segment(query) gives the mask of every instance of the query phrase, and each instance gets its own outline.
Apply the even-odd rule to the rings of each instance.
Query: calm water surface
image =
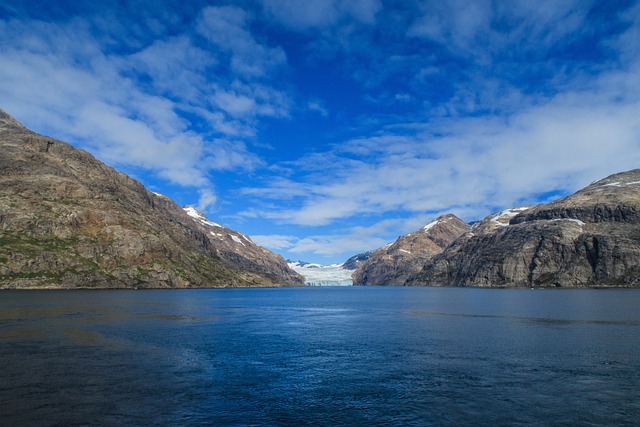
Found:
[[[247,289],[155,291],[0,291],[0,425],[487,425],[640,425],[640,290],[509,290],[426,288],[352,288]]]

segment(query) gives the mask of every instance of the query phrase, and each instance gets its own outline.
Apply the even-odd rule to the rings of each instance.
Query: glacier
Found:
[[[343,264],[319,265],[321,264],[308,263],[301,261],[288,261],[289,267],[300,274],[304,277],[306,286],[353,286],[351,275],[354,271],[343,268]]]

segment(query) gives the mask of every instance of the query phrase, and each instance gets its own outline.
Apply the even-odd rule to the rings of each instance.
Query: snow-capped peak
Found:
[[[185,206],[183,209],[188,215],[195,219],[202,224],[214,227],[222,227],[221,225],[214,222],[210,221],[202,214],[193,207],[191,206]]]

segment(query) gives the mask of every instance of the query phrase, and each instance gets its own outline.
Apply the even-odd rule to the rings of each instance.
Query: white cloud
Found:
[[[205,73],[214,71],[215,67],[219,62],[217,58],[209,52],[193,45],[188,36],[182,35],[162,40],[157,40],[143,50],[135,53],[128,58],[127,63],[132,71],[139,73],[146,73],[151,77],[153,84],[157,90],[164,94],[194,103],[204,95],[202,91],[206,86],[206,78]]]
[[[492,210],[523,203],[549,191],[566,192],[613,172],[638,166],[640,149],[639,4],[629,7],[615,24],[594,15],[592,0],[495,2],[490,0],[435,2],[386,2],[384,10],[381,0],[320,0],[304,4],[293,0],[267,0],[204,9],[142,13],[139,22],[117,21],[117,14],[47,23],[31,20],[0,20],[0,106],[30,127],[88,149],[102,159],[119,167],[149,170],[157,177],[194,188],[201,207],[211,210],[221,196],[210,181],[217,171],[253,171],[267,165],[253,150],[280,147],[278,132],[284,128],[282,147],[296,144],[289,131],[320,132],[308,141],[339,141],[335,146],[296,147],[282,157],[312,152],[297,160],[278,163],[279,151],[267,156],[277,164],[267,166],[266,186],[242,189],[243,218],[312,226],[331,225],[322,231],[310,230],[307,237],[264,236],[270,248],[321,254],[366,250],[384,244],[375,236],[394,237],[447,210],[467,219],[477,219]],[[273,126],[272,118],[289,118],[292,110],[309,119],[315,112],[325,118],[326,129],[280,122]],[[329,68],[316,82],[307,72],[318,64]],[[280,43],[296,55],[291,67]],[[304,101],[297,109],[292,108],[294,98]],[[385,217],[401,219],[383,223]]]
[[[323,117],[328,117],[329,113],[325,106],[323,105],[321,101],[311,101],[309,102],[308,103],[308,107],[307,107],[309,111],[314,111],[318,113]]]
[[[240,168],[248,172],[264,165],[264,162],[256,155],[250,151],[242,140],[226,138],[218,138],[208,141],[205,151],[205,155],[200,159],[204,168],[221,171],[227,171]]]
[[[396,101],[405,102],[410,102],[412,99],[411,95],[410,95],[407,93],[399,93],[395,94],[394,98]]]
[[[510,207],[534,200],[542,193],[551,191],[570,192],[609,174],[636,167],[640,162],[640,73],[633,71],[604,75],[585,91],[575,91],[559,94],[543,104],[530,106],[510,116],[489,116],[462,118],[444,118],[424,124],[411,124],[399,135],[388,129],[378,136],[368,136],[341,144],[331,153],[317,153],[295,164],[299,171],[308,171],[297,178],[269,187],[263,194],[276,200],[289,200],[297,181],[307,190],[297,194],[297,204],[286,203],[287,208],[268,210],[272,217],[303,225],[325,225],[364,215],[383,215],[402,210],[416,213],[451,211],[468,219],[479,219],[494,209]],[[354,155],[362,160],[354,162]]]
[[[542,1],[522,0],[506,2],[493,2],[489,0],[453,0],[446,2],[428,2],[421,5],[422,15],[408,28],[407,35],[415,37],[427,38],[444,45],[453,52],[479,58],[482,61],[489,61],[487,54],[509,51],[513,54],[522,55],[535,51],[539,53],[566,41],[565,37],[579,31],[589,31],[588,26],[583,26],[591,2],[582,2],[575,0],[559,2],[551,0]]]
[[[315,28],[324,28],[338,24],[340,20],[345,19],[367,24],[374,24],[377,14],[381,9],[382,5],[380,0],[316,0],[312,2],[306,2],[302,8],[298,0],[263,0],[263,8],[279,22],[294,30],[305,30]]]
[[[296,236],[282,235],[252,235],[251,238],[255,243],[259,245],[276,251],[281,250],[288,250],[295,245],[295,241],[299,240]]]
[[[247,96],[230,91],[220,90],[213,95],[212,100],[214,104],[232,116],[243,116],[252,113],[256,108],[256,104],[255,100]]]
[[[213,208],[217,201],[217,197],[215,193],[209,188],[206,188],[199,190],[199,198],[198,203],[196,209],[201,212],[205,212]]]
[[[497,209],[536,202],[542,194],[553,192],[566,194],[609,174],[638,167],[640,159],[640,64],[638,52],[628,49],[627,42],[637,38],[640,21],[630,11],[625,18],[632,25],[622,34],[605,42],[617,50],[625,60],[619,70],[606,72],[583,70],[546,89],[552,94],[528,94],[499,80],[473,76],[472,83],[457,89],[457,95],[442,106],[444,113],[425,122],[400,122],[359,138],[340,144],[328,152],[317,152],[289,165],[293,177],[262,189],[264,197],[283,202],[253,213],[286,222],[309,226],[345,223],[357,219],[366,222],[368,217],[394,216],[398,211],[410,211],[417,217],[430,213],[452,212],[469,220],[478,219]],[[518,29],[523,33],[505,37],[503,46],[514,43],[528,31],[548,47],[579,27],[589,8],[574,8],[569,4],[544,3],[535,13],[516,8]],[[459,37],[454,42],[466,48],[478,42],[477,36],[494,18],[481,14],[480,23],[467,23],[463,16],[457,16],[452,28],[458,26],[462,28],[460,35],[442,30],[441,37]],[[560,29],[552,28],[543,19],[566,25]],[[315,242],[324,241],[323,236],[316,236]],[[296,184],[305,191],[295,192]],[[328,241],[341,240],[334,236]]]
[[[206,181],[203,170],[197,168],[198,160],[202,154],[202,140],[197,136],[176,132],[172,135],[164,138],[159,138],[157,133],[147,122],[128,118],[121,108],[98,101],[87,103],[72,119],[66,132],[84,141],[98,157],[110,164],[135,166],[155,171],[164,178],[183,185],[203,185]]]
[[[287,95],[270,87],[254,83],[250,84],[246,84],[235,80],[231,84],[227,84],[226,88],[219,85],[213,85],[213,92],[210,97],[211,104],[235,118],[245,118],[250,119],[256,116],[273,117],[286,117],[289,113],[289,106],[290,102]]]
[[[422,5],[423,14],[408,30],[409,35],[429,38],[444,44],[448,44],[452,47],[465,47],[475,39],[477,35],[485,32],[489,29],[491,16],[491,0],[483,0],[467,1],[461,0],[454,0],[447,2],[430,2]]]
[[[343,234],[314,235],[300,238],[299,237],[284,235],[267,235],[251,236],[252,240],[258,244],[274,251],[284,251],[314,258],[323,257],[331,257],[347,253],[359,253],[383,246],[387,241],[380,237],[380,230],[370,231],[366,233],[362,233],[357,230],[351,230]]]
[[[619,37],[612,40],[608,40],[605,42],[617,51],[621,52],[621,59],[633,62],[638,60],[638,49],[635,48],[640,44],[640,1],[622,14],[621,18],[626,25],[630,27]]]
[[[97,33],[91,21],[76,18],[60,23],[25,20],[0,21],[3,48],[0,52],[0,99],[4,108],[30,128],[63,139],[88,150],[105,162],[120,168],[142,168],[168,181],[187,186],[205,188],[209,186],[210,172],[218,170],[252,170],[263,163],[246,145],[255,137],[256,118],[261,116],[280,117],[287,116],[290,102],[286,94],[266,84],[220,76],[215,71],[220,67],[243,67],[245,77],[264,76],[274,67],[282,66],[286,61],[281,50],[265,47],[256,42],[246,28],[247,18],[243,15],[233,16],[234,9],[225,9],[217,21],[211,17],[216,8],[204,10],[200,23],[218,22],[208,30],[217,29],[227,21],[234,44],[217,49],[196,46],[191,34],[185,33],[142,43],[137,50],[133,40],[123,54],[114,52],[108,35]],[[211,124],[212,131],[197,134],[190,130],[191,122],[187,118]],[[231,52],[232,58],[225,58],[221,52]],[[107,27],[110,21],[106,19],[99,24]]]
[[[536,44],[530,46],[540,49],[541,42],[545,48],[551,47],[569,35],[583,31],[592,31],[589,27],[583,25],[590,8],[595,2],[591,0],[570,0],[559,2],[552,0],[539,1],[529,0],[518,0],[508,3],[496,3],[493,17],[494,21],[498,21],[516,23],[516,28],[511,30],[511,38],[523,39],[528,38],[536,40]]]
[[[286,55],[280,47],[272,48],[257,42],[248,29],[250,17],[244,10],[234,6],[225,6],[219,7],[209,6],[204,8],[197,26],[199,32],[220,49],[231,54],[231,68],[237,73],[244,76],[253,77],[263,76],[278,67],[286,63]]]

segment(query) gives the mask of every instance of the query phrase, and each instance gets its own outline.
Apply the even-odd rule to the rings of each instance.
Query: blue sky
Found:
[[[505,208],[548,201],[570,193],[608,174],[640,167],[640,7],[639,1],[512,0],[386,1],[381,0],[149,1],[0,1],[0,106],[30,128],[87,150],[102,161],[138,179],[150,189],[168,195],[178,203],[195,205],[212,220],[242,232],[287,258],[329,263],[381,246],[449,211],[470,222]]]

